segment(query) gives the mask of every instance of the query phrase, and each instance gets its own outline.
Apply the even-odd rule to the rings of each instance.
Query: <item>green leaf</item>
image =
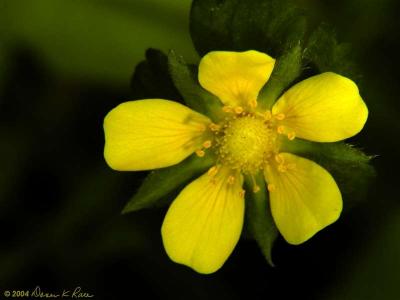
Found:
[[[285,142],[280,149],[284,152],[289,152],[309,159],[317,163],[326,169],[335,179],[341,191],[346,205],[345,208],[348,209],[363,199],[366,199],[366,195],[370,182],[375,176],[375,170],[370,164],[371,156],[368,156],[361,151],[348,144],[342,142],[334,143],[316,143],[298,139],[292,141]]]
[[[190,107],[196,111],[207,115],[216,120],[220,119],[222,114],[222,105],[219,99],[201,87],[198,81],[198,67],[193,65],[188,65],[184,60],[182,56],[177,55],[174,51],[170,51],[168,59],[169,70],[175,85],[183,97],[185,103]]]
[[[360,77],[355,64],[353,61],[351,48],[349,44],[343,43],[338,43],[334,31],[325,24],[319,27],[310,35],[304,55],[304,58],[310,62],[320,72],[325,72],[330,71],[356,80]]]
[[[192,4],[190,23],[191,35],[196,49],[201,56],[212,50],[228,50],[239,51],[251,49],[261,51],[277,57],[283,54],[285,50],[294,46],[303,39],[306,29],[306,24],[304,16],[294,3],[294,1],[286,0],[249,0],[245,1],[231,0],[194,0]]]
[[[126,213],[136,211],[145,208],[166,204],[173,199],[163,199],[163,197],[167,196],[174,191],[184,186],[195,177],[203,173],[214,164],[214,158],[210,155],[200,158],[195,155],[193,155],[188,158],[179,164],[174,166],[153,171],[148,175],[137,192],[124,208],[122,213]],[[165,200],[169,201],[165,204]]]
[[[168,71],[168,59],[166,55],[159,50],[149,48],[146,52],[146,60],[143,61],[136,66],[134,73],[131,79],[131,88],[133,92],[133,96],[135,99],[158,98],[173,100],[180,102],[182,102],[182,98],[174,85],[171,77]]]
[[[233,44],[237,50],[243,50],[252,49],[264,52],[274,57],[280,56],[288,49],[298,44],[303,38],[306,31],[306,20],[302,11],[296,6],[295,1],[287,0],[247,0],[238,2],[232,21],[232,30]]]
[[[275,241],[279,234],[271,214],[268,194],[264,178],[262,173],[255,177],[256,183],[261,189],[256,193],[253,192],[253,180],[246,175],[245,181],[246,191],[246,216],[248,227],[247,226],[249,232],[255,239],[264,256],[270,265],[274,265],[272,260],[271,253],[274,241]]]
[[[302,71],[302,48],[299,42],[298,44],[294,46],[289,49],[281,56],[277,60],[272,74],[270,78],[261,91],[258,97],[257,101],[260,108],[265,109],[270,109],[278,98],[283,92],[286,89],[299,77]]]
[[[237,0],[227,0],[223,1],[213,0],[193,0],[190,15],[190,32],[195,47],[198,53],[202,56],[211,51],[216,50],[234,50],[232,38],[232,22],[233,16],[236,11],[236,7],[239,1]]]

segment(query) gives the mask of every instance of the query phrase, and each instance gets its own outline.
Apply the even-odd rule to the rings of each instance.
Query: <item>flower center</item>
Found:
[[[228,120],[223,124],[222,129],[216,140],[217,144],[216,150],[218,157],[222,164],[230,166],[233,169],[240,169],[242,172],[254,174],[260,169],[264,168],[267,159],[277,151],[277,132],[265,118],[254,115],[242,115]]]

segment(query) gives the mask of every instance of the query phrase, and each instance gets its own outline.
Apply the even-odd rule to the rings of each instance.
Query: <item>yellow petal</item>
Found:
[[[216,175],[204,174],[186,187],[173,202],[168,211],[162,227],[162,235],[164,246],[168,255],[174,262],[186,265],[200,273],[208,274],[216,271],[222,266],[232,252],[240,237],[244,215],[244,199],[242,189],[243,178],[239,173],[233,182],[228,170],[221,168]]]
[[[368,114],[368,110],[359,93],[359,91],[355,83],[349,79],[334,73],[327,72],[307,79],[297,84],[291,88],[277,101],[272,110],[273,114],[283,114],[286,118],[280,123],[284,126],[287,133],[295,132],[296,136],[302,138],[313,141],[322,142],[333,142],[345,139],[355,135],[362,129],[367,119]]]
[[[172,101],[157,99],[149,99],[126,102],[121,104],[108,113],[104,120],[105,142],[104,156],[110,167],[117,170],[146,170],[170,166],[180,162],[201,146],[201,137],[210,120],[204,116],[195,112],[180,104]]]
[[[271,211],[275,222],[280,232],[288,243],[293,244],[300,244],[312,237],[317,232],[336,221],[341,213],[342,207],[342,200],[340,191],[336,183],[330,174],[323,168],[317,164],[307,159],[288,153],[280,153],[278,161],[282,164],[284,172],[278,169],[277,164],[269,164],[264,173],[270,192],[270,197]]]
[[[252,50],[244,52],[239,52],[217,51],[211,52],[204,56],[201,61],[199,67],[199,81],[202,87],[218,97],[225,105],[235,107],[239,106],[243,107],[252,106],[256,104],[257,97],[260,90],[268,80],[274,67],[275,60],[266,54]]]

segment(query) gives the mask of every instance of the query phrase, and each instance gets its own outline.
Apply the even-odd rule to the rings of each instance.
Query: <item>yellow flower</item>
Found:
[[[261,171],[264,176],[269,190],[271,211],[277,228],[289,244],[301,244],[319,231],[337,220],[342,210],[342,198],[338,187],[331,175],[322,167],[307,159],[280,151],[282,143],[297,138],[318,142],[335,142],[351,137],[362,129],[369,113],[354,81],[334,73],[324,73],[307,79],[293,86],[280,97],[270,110],[261,109],[257,102],[259,92],[268,80],[274,67],[275,60],[266,54],[255,51],[237,52],[214,51],[207,54],[200,62],[198,78],[202,87],[219,98],[223,105],[223,119],[213,120],[173,101],[158,99],[150,99],[126,102],[113,109],[106,117],[104,123],[106,145],[104,153],[107,163],[115,170],[148,170],[176,165],[194,152],[200,157],[210,154],[215,156],[215,165],[207,172],[185,187],[170,206],[162,226],[162,238],[167,253],[173,261],[186,265],[201,273],[212,273],[219,269],[231,254],[241,234],[245,206],[243,184],[243,175],[253,177]],[[256,192],[260,189],[254,181],[253,191],[246,192]]]

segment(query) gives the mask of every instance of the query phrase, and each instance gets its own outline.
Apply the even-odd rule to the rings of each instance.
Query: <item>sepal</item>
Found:
[[[205,172],[214,162],[214,158],[209,154],[201,158],[194,154],[179,164],[171,167],[160,169],[150,172],[136,193],[126,205],[121,213],[127,213],[136,211],[145,208],[168,205],[173,199],[169,196],[176,190],[182,188],[194,178]]]
[[[271,213],[269,202],[269,197],[264,178],[260,172],[255,178],[255,182],[260,190],[255,193],[253,190],[254,188],[254,181],[248,176],[245,177],[246,197],[246,224],[247,233],[255,239],[264,256],[270,265],[274,266],[271,253],[273,245],[279,234]]]
[[[281,152],[289,152],[312,160],[326,169],[334,178],[340,189],[343,196],[344,204],[344,209],[348,209],[361,200],[367,198],[366,195],[370,183],[375,176],[375,169],[370,163],[372,156],[369,156],[349,144],[343,142],[329,143],[319,143],[311,142],[299,139],[292,141],[285,141],[281,148]]]
[[[168,63],[169,69],[173,82],[183,98],[186,105],[196,111],[204,114],[210,117],[216,121],[222,116],[222,107],[221,102],[218,98],[207,91],[200,86],[197,76],[198,76],[198,66],[187,64],[182,56],[178,55],[173,51],[171,50],[168,56]]]

